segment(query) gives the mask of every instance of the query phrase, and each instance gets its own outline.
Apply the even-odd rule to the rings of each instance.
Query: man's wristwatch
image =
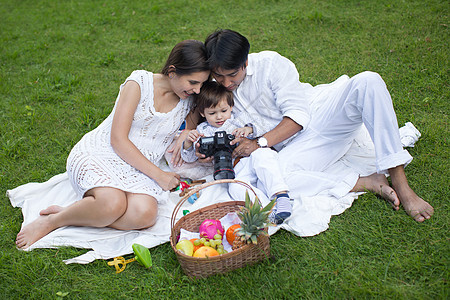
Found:
[[[267,148],[268,146],[268,142],[266,138],[264,137],[260,137],[257,139],[257,143],[260,148]]]

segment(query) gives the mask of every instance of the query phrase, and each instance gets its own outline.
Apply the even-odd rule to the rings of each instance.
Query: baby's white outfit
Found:
[[[269,148],[260,148],[252,152],[251,156],[241,158],[234,168],[236,180],[240,180],[258,188],[266,196],[264,196],[257,191],[257,195],[261,198],[265,199],[271,197],[275,194],[282,191],[288,191],[288,187],[284,181],[278,163],[278,156],[277,152]],[[203,122],[197,126],[197,131],[207,137],[212,136],[219,131],[225,131],[230,134],[234,129],[246,126],[252,126],[254,129],[253,123],[248,123],[248,116],[236,120],[232,114],[230,119],[226,120],[222,126],[218,128],[210,125],[207,121]],[[245,195],[245,189],[241,186],[237,184],[231,184],[229,187],[229,192],[233,199],[239,200],[243,200]],[[181,155],[186,162],[192,162],[198,159],[195,155],[195,150],[193,146],[188,149],[183,149]],[[248,138],[251,138],[255,135],[253,134]]]
[[[120,90],[114,108],[110,114],[98,127],[84,135],[71,151],[67,160],[67,170],[71,183],[79,197],[83,197],[85,192],[95,187],[113,187],[127,192],[147,194],[154,197],[158,200],[163,194],[162,188],[153,180],[120,158],[115,152],[110,143],[112,121],[120,94]],[[138,83],[141,91],[141,97],[135,112],[128,137],[147,159],[158,167],[166,149],[170,144],[190,110],[192,102],[190,98],[180,100],[176,107],[169,112],[165,113],[157,112],[154,107],[153,90],[153,73],[142,70],[133,72],[120,87],[121,91],[125,83],[131,80]]]

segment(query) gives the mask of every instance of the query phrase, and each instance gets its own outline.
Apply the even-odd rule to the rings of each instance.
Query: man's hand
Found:
[[[247,138],[243,137],[237,137],[232,141],[229,143],[233,145],[238,143],[238,145],[236,148],[233,152],[232,156],[235,158],[240,156],[245,157],[250,156],[250,154],[254,151],[259,148],[259,147],[256,140],[251,140]]]

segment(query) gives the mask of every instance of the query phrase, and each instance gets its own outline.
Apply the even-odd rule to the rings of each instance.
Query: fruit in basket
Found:
[[[200,239],[195,238],[190,240],[193,244],[194,246],[193,252],[194,252],[202,246],[204,245],[202,243],[201,245]]]
[[[274,205],[276,200],[272,200],[269,204],[264,207],[261,206],[257,197],[255,199],[254,203],[251,201],[247,191],[246,190],[245,201],[245,205],[238,214],[238,215],[242,222],[240,228],[237,229],[235,233],[236,235],[235,239],[232,244],[232,249],[234,250],[239,248],[246,244],[251,244],[249,243],[257,244],[257,237],[262,234],[268,235],[264,229],[269,225],[268,217]]]
[[[220,255],[222,255],[228,253],[228,251],[223,248],[218,248],[217,251],[219,254]]]
[[[199,228],[200,237],[202,237],[208,239],[214,239],[215,234],[220,234],[222,237],[224,233],[224,229],[220,221],[216,219],[217,220],[211,219],[205,219],[201,224]]]
[[[193,255],[193,257],[206,258],[216,256],[220,255],[219,254],[216,250],[211,247],[205,246],[201,246]]]
[[[234,224],[229,227],[226,232],[226,239],[231,246],[236,237],[235,230],[238,228],[240,228],[240,224]]]
[[[183,239],[184,240],[180,240],[176,245],[176,249],[180,251],[186,255],[191,256],[193,255],[194,251],[194,247],[193,243],[189,240]]]

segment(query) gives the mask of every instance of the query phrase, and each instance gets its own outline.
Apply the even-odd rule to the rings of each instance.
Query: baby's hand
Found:
[[[252,127],[241,127],[243,128],[238,128],[234,130],[232,134],[236,137],[246,137],[254,132]]]
[[[201,136],[199,132],[196,130],[191,130],[188,135],[187,140],[192,143],[196,142],[199,138]]]

